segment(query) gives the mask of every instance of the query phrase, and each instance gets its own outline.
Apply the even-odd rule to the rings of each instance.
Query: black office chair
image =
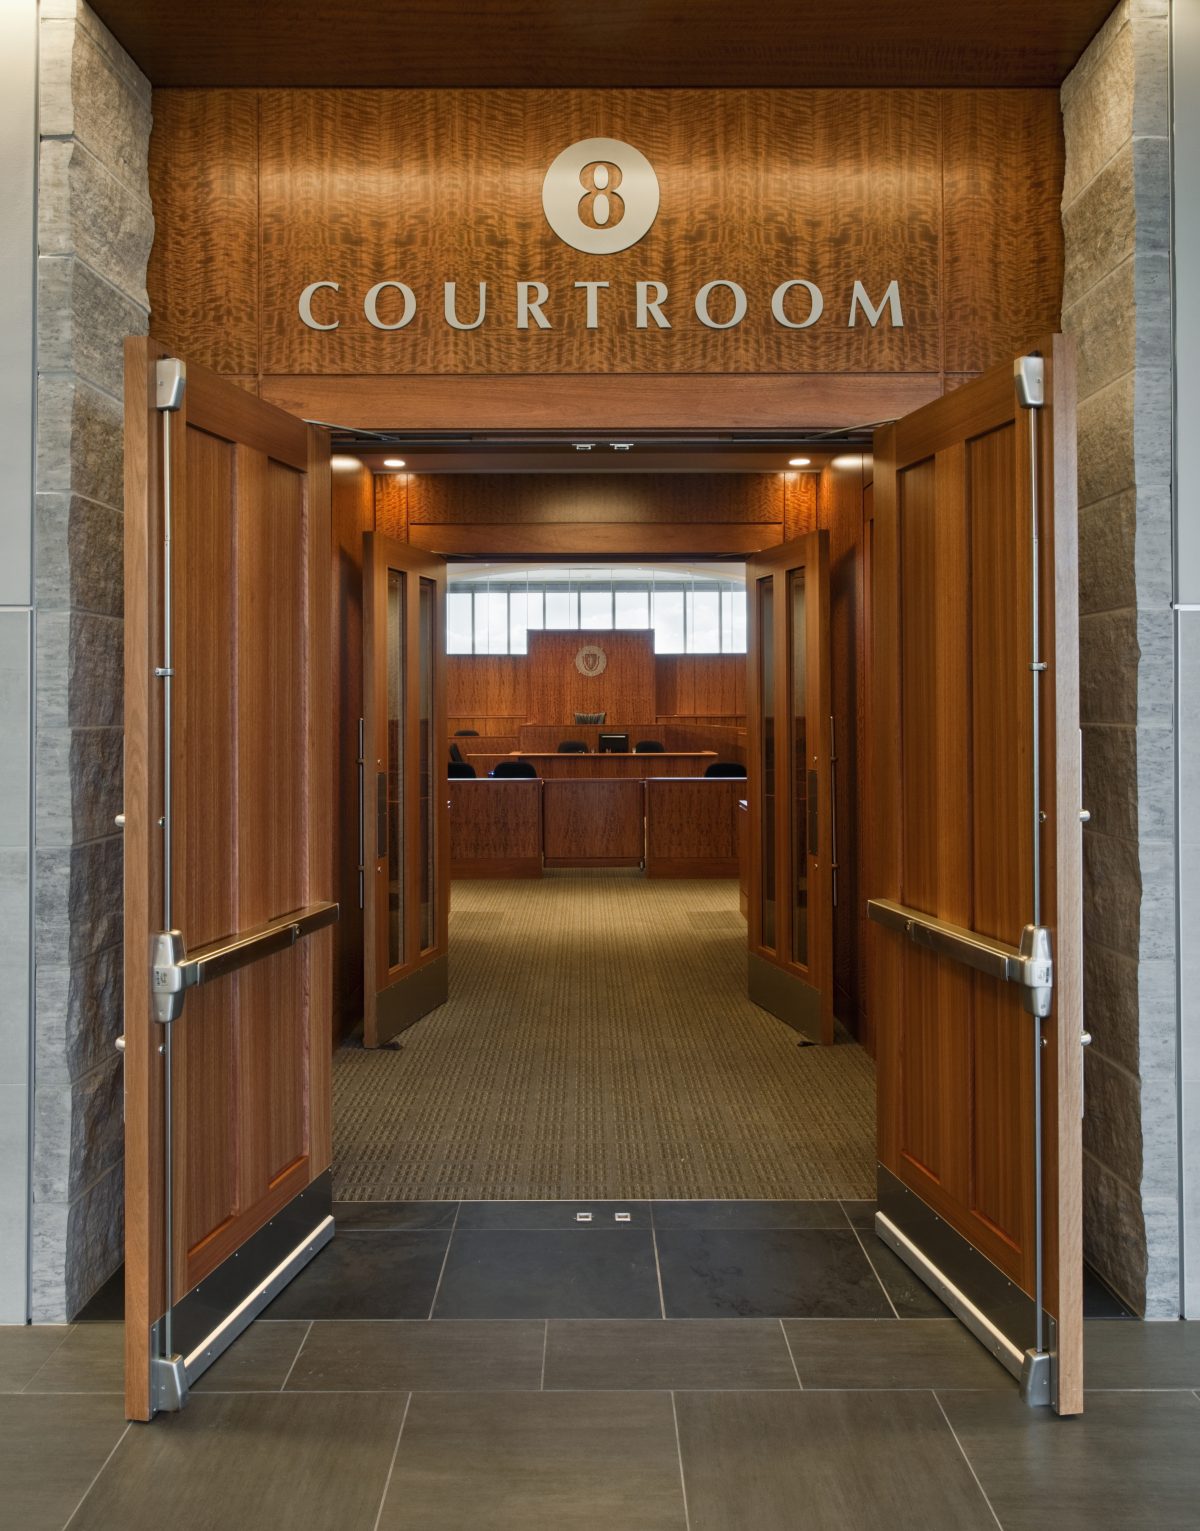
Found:
[[[477,730],[468,728],[455,730],[455,737],[480,737]]]
[[[522,760],[505,760],[498,763],[489,774],[493,779],[510,779],[514,778],[529,779],[536,779],[538,774],[536,769],[530,762]]]
[[[475,779],[477,774],[474,766],[468,762],[451,760],[448,764],[447,773],[448,779]]]
[[[452,763],[464,763],[465,759],[458,745],[452,742],[449,747],[449,758]]]
[[[634,753],[657,753],[664,752],[664,744],[658,740],[648,739],[637,741],[634,746]]]
[[[563,740],[558,743],[557,748],[557,753],[571,753],[576,754],[589,752],[588,746],[585,741],[577,740]]]
[[[723,761],[717,761],[710,764],[703,773],[706,778],[747,778],[747,769],[742,763]]]

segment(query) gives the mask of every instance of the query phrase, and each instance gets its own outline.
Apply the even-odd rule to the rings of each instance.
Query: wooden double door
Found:
[[[140,339],[127,350],[125,909],[127,1411],[133,1419],[182,1404],[192,1381],[335,1233],[330,1209],[333,875],[329,440],[326,434]],[[1055,337],[1013,369],[1004,367],[878,433],[870,544],[871,711],[868,993],[878,1039],[880,1207],[878,1232],[1004,1361],[1025,1376],[1027,1396],[1069,1413],[1081,1407],[1079,810],[1072,374],[1064,343]],[[444,581],[438,559],[377,538],[367,546],[364,599],[366,707],[360,758],[367,1041],[381,1043],[445,994],[448,873],[444,763]],[[830,915],[831,844],[827,552],[817,534],[750,563],[750,992],[826,1045],[834,1041]]]

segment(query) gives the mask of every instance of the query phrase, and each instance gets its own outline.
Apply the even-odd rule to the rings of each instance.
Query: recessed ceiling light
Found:
[[[331,467],[336,470],[346,470],[355,469],[361,466],[360,460],[356,457],[345,455],[332,455],[331,460]]]
[[[633,442],[618,442],[614,441],[609,443],[611,449],[620,452],[630,451],[633,446]]]
[[[584,452],[593,450],[594,443],[590,442],[577,442],[573,444],[576,451]]]
[[[396,458],[389,458],[384,460],[384,467],[395,469],[400,469],[405,467],[406,463],[404,459]]]
[[[789,460],[789,466],[796,468],[810,465],[811,459],[804,457],[797,457]]]

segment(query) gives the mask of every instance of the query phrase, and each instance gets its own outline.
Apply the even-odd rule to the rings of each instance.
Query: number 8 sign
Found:
[[[546,219],[559,238],[576,250],[590,254],[612,254],[632,246],[646,234],[654,222],[659,206],[659,186],[655,171],[642,153],[627,143],[606,137],[578,141],[562,151],[550,165],[543,184],[542,199]]]

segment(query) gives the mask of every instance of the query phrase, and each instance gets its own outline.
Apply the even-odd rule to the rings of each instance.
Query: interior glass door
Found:
[[[752,887],[749,927],[748,990],[750,998],[815,1041],[832,1042],[832,881],[829,737],[830,691],[827,534],[818,531],[757,556],[748,567],[749,616],[748,753]]]
[[[446,729],[445,682],[445,561],[408,545],[368,533],[364,559],[364,693],[366,756],[364,789],[374,812],[364,816],[366,885],[364,893],[365,990],[364,1042],[378,1047],[445,1001],[447,993],[448,875],[448,820],[443,761]]]

